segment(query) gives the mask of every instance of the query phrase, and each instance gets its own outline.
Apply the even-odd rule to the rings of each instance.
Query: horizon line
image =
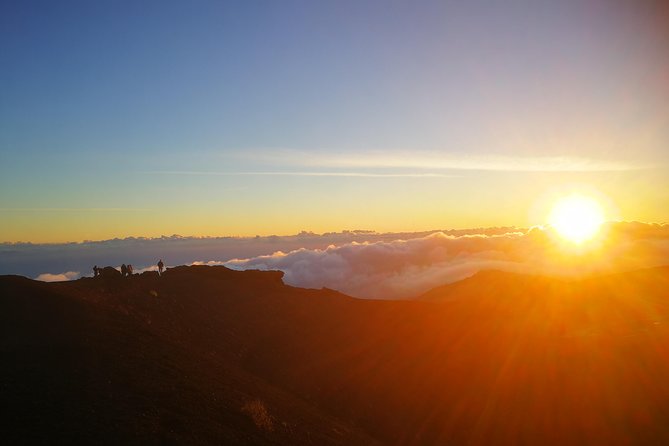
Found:
[[[7,241],[0,241],[0,246],[25,245],[66,245],[92,243],[101,243],[113,241],[129,241],[133,240],[156,241],[170,239],[191,239],[195,240],[218,239],[246,239],[307,236],[314,237],[320,237],[338,235],[366,235],[383,236],[390,235],[436,233],[441,232],[445,233],[454,232],[498,230],[511,230],[528,232],[534,228],[544,229],[549,224],[534,224],[536,225],[518,226],[514,225],[484,226],[461,228],[414,230],[404,230],[379,232],[375,230],[359,229],[350,230],[345,229],[320,233],[304,230],[297,233],[284,234],[228,235],[182,235],[178,234],[154,236],[135,236],[117,237],[95,240],[89,240],[53,242]],[[665,221],[659,222],[647,222],[636,220],[607,220],[602,225],[621,223],[660,226],[669,226],[669,222]]]

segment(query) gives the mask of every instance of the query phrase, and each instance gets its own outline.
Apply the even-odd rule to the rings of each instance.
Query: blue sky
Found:
[[[16,1],[0,5],[0,167],[0,240],[54,241],[178,233],[204,235],[292,233],[302,229],[318,231],[348,229],[414,230],[472,225],[534,224],[527,211],[544,191],[580,183],[609,195],[625,219],[667,219],[658,209],[667,202],[667,178],[669,119],[666,9],[652,3],[600,2],[203,2],[44,2]],[[505,196],[518,196],[519,203],[498,209]]]

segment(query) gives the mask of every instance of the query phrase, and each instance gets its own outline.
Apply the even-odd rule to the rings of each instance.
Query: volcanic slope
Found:
[[[222,267],[193,266],[170,269],[161,278],[151,272],[128,278],[92,279],[46,284],[15,276],[0,276],[0,397],[6,409],[1,421],[4,438],[11,444],[34,442],[62,443],[213,444],[669,444],[669,271],[663,268],[579,281],[569,281],[487,271],[458,283],[439,288],[412,302],[357,300],[330,290],[306,290],[283,285],[280,272],[232,271]]]

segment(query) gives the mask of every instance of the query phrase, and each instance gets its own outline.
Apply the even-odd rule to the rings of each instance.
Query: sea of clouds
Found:
[[[279,252],[247,259],[236,259],[222,264],[234,269],[280,270],[285,272],[284,282],[291,285],[312,288],[328,287],[358,297],[391,299],[413,297],[437,286],[461,280],[483,270],[496,270],[567,277],[580,277],[592,274],[611,273],[669,264],[669,225],[618,222],[606,224],[599,239],[582,246],[575,246],[564,241],[550,228],[535,228],[498,234],[477,233],[454,235],[438,232],[416,238],[360,243],[356,242],[330,246],[324,249],[300,249],[289,252]]]
[[[195,238],[174,236],[155,239],[128,239],[60,245],[30,245],[8,244],[0,245],[0,253],[12,249],[25,261],[35,260],[42,272],[28,276],[44,281],[69,280],[91,275],[88,270],[93,264],[118,266],[122,263],[134,263],[136,272],[155,269],[155,263],[160,257],[169,265],[188,264],[223,265],[235,269],[282,270],[287,285],[311,288],[332,288],[356,297],[392,299],[414,297],[437,286],[463,279],[483,270],[493,269],[514,272],[573,277],[638,269],[669,264],[669,225],[632,222],[615,222],[604,225],[599,239],[580,247],[564,242],[550,227],[525,229],[503,228],[380,234],[368,231],[349,231],[325,234],[302,233],[294,236],[281,236],[241,238]],[[7,257],[3,254],[0,268],[7,268]],[[73,267],[84,262],[85,268]],[[64,273],[43,272],[60,270]]]

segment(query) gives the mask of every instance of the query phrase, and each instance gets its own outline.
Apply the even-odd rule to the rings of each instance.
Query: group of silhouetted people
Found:
[[[132,276],[134,272],[132,264],[125,265],[127,264],[122,264],[120,268],[120,272],[122,277],[127,277]],[[112,269],[117,271],[119,271],[112,267],[106,267],[102,268],[95,265],[93,268],[94,277],[97,277],[105,275],[109,275],[109,272],[105,273],[108,269]]]
[[[125,265],[126,264],[122,264],[121,267],[121,273],[122,277],[124,277],[131,276],[133,273],[133,268],[131,264]]]
[[[125,265],[127,264],[122,264],[120,268],[120,273],[122,277],[128,277],[134,274],[133,266],[131,264]],[[116,269],[111,267],[106,267],[102,268],[95,265],[93,268],[94,277],[99,277],[107,274],[103,272],[109,268]],[[158,270],[158,274],[162,275],[164,268],[164,264],[161,258],[157,264]]]

